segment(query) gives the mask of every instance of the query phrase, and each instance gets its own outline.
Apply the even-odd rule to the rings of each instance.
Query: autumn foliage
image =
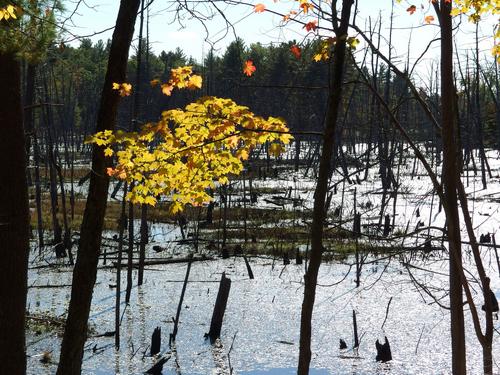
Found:
[[[271,154],[279,155],[292,138],[284,121],[279,118],[270,117],[265,119],[252,113],[247,107],[238,105],[233,100],[207,96],[203,97],[181,109],[164,110],[159,121],[147,124],[138,132],[108,131],[101,132],[89,137],[87,141],[103,147],[103,151],[108,158],[116,154],[117,162],[115,166],[107,169],[108,175],[135,183],[132,191],[128,193],[127,198],[134,203],[156,204],[160,196],[167,196],[171,201],[170,210],[174,213],[183,209],[186,204],[198,206],[209,202],[212,198],[208,192],[219,184],[227,184],[230,176],[239,174],[243,169],[243,163],[256,146],[268,143]],[[177,88],[189,88],[191,84],[201,84],[201,79],[190,73],[178,81],[175,77],[176,72],[191,72],[190,67],[175,69],[170,81]]]

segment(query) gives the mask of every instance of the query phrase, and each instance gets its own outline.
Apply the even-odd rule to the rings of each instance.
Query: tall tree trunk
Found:
[[[451,15],[451,4],[445,0],[441,0],[439,6],[434,4],[438,14],[441,30],[441,114],[443,149],[443,157],[442,178],[444,190],[444,199],[447,206],[447,233],[449,242],[450,264],[450,300],[452,355],[452,371],[454,375],[466,374],[466,359],[463,302],[461,276],[462,268],[460,224],[457,201],[457,182],[459,178],[460,170],[458,142],[458,135],[455,112],[456,108],[455,103],[456,92],[453,82],[453,35]]]
[[[346,39],[353,0],[343,0],[340,24],[339,26],[335,17],[337,1],[332,1],[332,9],[334,13],[334,26],[337,39],[332,55],[332,69],[330,81],[330,89],[323,142],[323,146],[320,163],[318,179],[314,197],[313,220],[311,228],[311,249],[309,266],[304,277],[304,296],[301,313],[300,344],[298,371],[298,375],[308,375],[311,357],[311,322],[315,298],[317,278],[323,250],[323,229],[325,217],[325,200],[328,187],[328,176],[330,175],[331,161],[334,143],[335,131],[343,89],[342,85],[346,47]]]
[[[86,340],[90,308],[97,270],[98,258],[100,253],[101,237],[107,201],[109,178],[106,173],[106,168],[110,162],[105,157],[101,147],[94,146],[92,156],[92,173],[90,179],[89,191],[81,228],[81,236],[73,276],[71,297],[66,325],[62,343],[60,359],[56,375],[78,375],[81,371],[84,344]],[[117,110],[120,97],[116,91],[112,90],[112,82],[125,82],[126,76],[127,60],[140,0],[121,0],[120,7],[110,49],[108,64],[97,121],[97,131],[102,131],[108,129],[113,130],[115,126]]]
[[[25,145],[27,157],[27,163],[29,166],[29,159],[31,148],[31,139],[33,136],[34,130],[34,126],[33,107],[35,96],[35,87],[36,69],[36,65],[28,64],[26,71],[26,84],[24,102],[25,107],[24,112]],[[29,186],[31,186],[31,175],[28,171],[27,175]]]
[[[20,66],[13,53],[1,52],[0,57],[0,104],[0,121],[2,132],[0,139],[0,250],[0,324],[0,366],[2,374],[20,375],[26,373],[25,326],[25,311],[27,291],[27,276],[29,245],[29,212],[26,173],[26,156],[20,81],[21,77]]]
[[[36,129],[35,129],[32,137],[33,139],[34,170],[35,180],[35,197],[37,216],[37,227],[39,246],[39,255],[41,255],[41,251],[44,246],[43,227],[42,202],[42,197],[40,175],[40,151],[38,143],[38,137]]]

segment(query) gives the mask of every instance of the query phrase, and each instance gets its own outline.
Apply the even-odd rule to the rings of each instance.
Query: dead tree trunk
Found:
[[[86,339],[91,301],[96,277],[103,225],[108,193],[109,179],[106,173],[106,169],[109,165],[109,160],[105,158],[102,148],[94,145],[92,157],[92,173],[90,179],[89,191],[81,228],[80,242],[73,274],[71,297],[62,345],[60,359],[56,375],[80,375],[84,345]],[[113,82],[124,82],[126,78],[126,72],[129,49],[133,34],[135,22],[140,0],[121,0],[120,6],[110,48],[108,64],[97,121],[97,131],[114,130],[118,105],[120,98],[117,92],[112,89]]]
[[[20,67],[14,53],[0,52],[0,104],[0,122],[2,129],[0,140],[0,257],[0,333],[0,364],[2,374],[24,374],[26,370],[25,325],[25,314],[27,290],[27,280],[29,245],[29,213],[26,174],[26,157],[20,82],[21,78]]]
[[[115,307],[115,348],[118,350],[120,347],[120,316],[121,294],[121,266],[123,251],[124,236],[125,226],[127,225],[126,216],[126,199],[125,199],[128,189],[128,185],[125,181],[123,189],[123,195],[121,205],[121,212],[119,222],[118,247],[117,252],[117,262],[116,269],[117,267],[116,284]]]
[[[462,266],[461,245],[460,224],[457,201],[457,184],[460,168],[458,144],[459,143],[456,123],[455,88],[453,84],[453,37],[452,22],[450,14],[451,4],[445,0],[441,0],[439,4],[433,3],[440,21],[441,37],[441,114],[442,124],[443,158],[442,178],[444,190],[444,203],[447,207],[447,229],[450,258],[450,302],[451,324],[452,358],[452,370],[454,375],[466,374],[466,359],[462,286],[461,275],[463,271]]]
[[[209,332],[205,335],[211,340],[209,341],[213,344],[218,337],[219,339],[222,326],[223,319],[225,312],[231,286],[231,280],[225,276],[225,273],[223,273],[221,279],[215,305],[214,308]]]
[[[311,357],[311,321],[315,298],[317,279],[323,251],[323,229],[325,218],[325,200],[328,187],[328,178],[331,168],[331,161],[334,143],[335,131],[343,89],[344,64],[346,49],[346,39],[353,0],[343,0],[340,25],[335,16],[333,22],[337,41],[333,49],[332,62],[332,72],[330,80],[330,90],[323,142],[323,146],[316,189],[314,196],[313,218],[311,228],[311,251],[308,269],[304,277],[304,296],[301,313],[300,344],[298,371],[298,375],[308,375]],[[336,0],[332,4],[332,11],[336,14]]]
[[[182,308],[183,301],[189,278],[192,261],[191,262],[192,257],[192,253],[189,257],[190,260],[188,261],[186,273],[181,293],[174,323],[174,327],[169,339],[169,345],[171,345],[175,341],[178,330],[178,326],[180,315]]]

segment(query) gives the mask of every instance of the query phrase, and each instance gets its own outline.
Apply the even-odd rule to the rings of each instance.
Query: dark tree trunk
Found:
[[[41,251],[44,246],[43,229],[42,201],[42,197],[40,175],[40,152],[38,142],[38,136],[35,128],[33,135],[34,170],[35,180],[35,197],[37,216],[37,227],[39,246],[39,254],[41,254]]]
[[[218,337],[219,339],[222,326],[223,318],[225,313],[227,302],[229,296],[231,285],[231,279],[225,277],[225,273],[223,273],[221,279],[215,305],[214,308],[209,332],[205,335],[209,338],[211,343],[215,342]]]
[[[311,229],[311,251],[308,269],[304,277],[304,296],[301,313],[300,346],[298,369],[298,375],[308,375],[311,357],[311,323],[318,273],[321,261],[323,246],[323,229],[325,217],[325,200],[328,187],[328,178],[331,168],[331,160],[333,149],[336,124],[343,90],[342,86],[346,48],[346,38],[350,16],[353,0],[343,0],[340,25],[336,29],[337,42],[334,48],[332,56],[332,72],[330,82],[330,90],[324,137],[317,184],[314,197],[313,219]],[[332,8],[335,13],[336,1],[332,1]]]
[[[117,264],[116,266],[117,270],[116,283],[115,306],[115,347],[118,351],[120,347],[120,315],[121,293],[121,266],[123,251],[124,236],[125,226],[127,225],[126,212],[126,200],[125,198],[128,191],[128,185],[125,181],[123,189],[123,195],[121,205],[121,212],[119,222],[118,247]]]
[[[442,177],[444,189],[444,203],[447,207],[447,232],[449,241],[450,265],[450,302],[451,324],[452,358],[452,371],[454,375],[466,374],[466,360],[462,287],[461,279],[462,266],[460,224],[457,201],[457,182],[459,178],[460,169],[458,143],[458,135],[455,112],[455,97],[456,93],[453,81],[453,37],[452,22],[450,14],[451,4],[445,0],[441,0],[439,7],[435,4],[439,18],[441,30],[441,114],[443,149],[443,168]]]
[[[128,305],[130,302],[133,279],[133,262],[134,240],[134,206],[132,202],[129,202],[128,211],[128,235],[127,258],[126,292],[125,295],[125,303]],[[132,181],[129,191],[132,191],[134,185]]]
[[[29,245],[29,218],[28,197],[26,175],[26,156],[20,81],[21,75],[19,62],[15,60],[14,54],[6,53],[0,53],[0,104],[0,122],[2,130],[0,141],[0,260],[0,366],[2,374],[22,375],[26,371],[25,329],[25,310],[27,291],[27,276]]]
[[[81,228],[81,236],[73,276],[71,297],[66,325],[62,343],[60,360],[57,371],[57,375],[80,375],[83,353],[83,348],[86,340],[89,314],[93,290],[96,278],[98,259],[100,253],[101,237],[107,201],[109,178],[105,172],[109,162],[105,157],[101,147],[94,146],[92,157],[92,173],[90,179],[89,192]],[[104,86],[101,95],[101,101],[97,121],[97,132],[109,129],[113,130],[115,126],[117,110],[120,97],[116,91],[112,90],[112,82],[125,82],[126,76],[127,60],[140,0],[121,0],[115,29],[113,35]]]
[[[36,69],[36,65],[28,64],[26,71],[26,85],[24,103],[25,106],[24,113],[25,145],[27,158],[27,164],[29,164],[29,157],[31,149],[31,140],[33,136],[34,132],[34,127],[33,106],[35,98],[35,87]],[[27,176],[29,183],[31,180],[31,176],[29,172]],[[31,186],[31,183],[28,185]]]
[[[143,284],[144,270],[144,266],[146,251],[146,245],[148,242],[148,230],[147,215],[148,207],[145,203],[141,207],[141,212],[140,235],[139,259],[138,280],[138,284],[139,286]]]

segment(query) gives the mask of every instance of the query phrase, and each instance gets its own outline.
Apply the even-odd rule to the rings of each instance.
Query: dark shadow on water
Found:
[[[242,371],[237,371],[238,375],[297,375],[297,368],[275,368],[273,369],[260,370]],[[309,374],[312,375],[330,375],[329,371],[325,369],[310,369]]]

